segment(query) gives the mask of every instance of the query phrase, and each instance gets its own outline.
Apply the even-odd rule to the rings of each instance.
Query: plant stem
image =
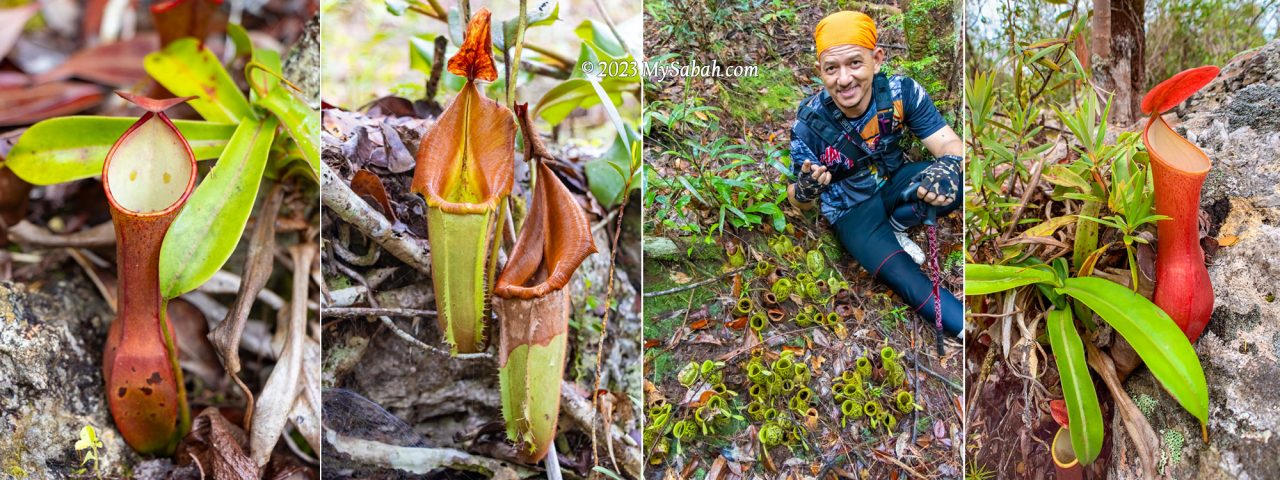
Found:
[[[515,106],[515,98],[516,88],[515,83],[520,64],[520,60],[523,48],[523,42],[528,20],[527,17],[527,0],[519,0],[517,27],[514,43],[515,49],[511,61],[507,63],[507,102],[510,109],[514,110]]]
[[[576,64],[575,60],[547,48],[533,44],[524,45],[531,50],[549,58],[559,64],[553,67],[562,72],[569,73],[570,68]],[[443,22],[448,23],[447,15],[443,9],[435,11],[429,11],[419,6],[410,6],[409,10]],[[433,5],[437,3],[433,0],[430,0]]]
[[[1126,243],[1126,250],[1131,273],[1131,280],[1132,291],[1137,292],[1138,290],[1138,271],[1139,267],[1136,263],[1134,254],[1134,250],[1132,246]]]
[[[594,2],[605,22],[617,41],[624,51],[635,56],[630,49],[606,10],[601,0],[594,0]]]

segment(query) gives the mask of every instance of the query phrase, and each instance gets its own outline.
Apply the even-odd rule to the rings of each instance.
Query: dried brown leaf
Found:
[[[397,223],[398,221],[390,200],[389,196],[381,179],[377,174],[365,169],[360,169],[354,175],[351,182],[351,188],[357,195],[370,197],[374,199],[376,203],[372,205],[379,207],[384,215],[393,223]]]
[[[176,459],[180,465],[186,465],[192,462],[196,463],[204,478],[235,480],[258,480],[260,472],[258,467],[244,452],[245,434],[240,428],[229,421],[215,408],[209,407],[192,420],[192,432],[181,442]]]
[[[62,80],[74,77],[117,88],[128,88],[148,78],[143,65],[143,60],[147,54],[157,50],[159,44],[157,35],[140,35],[128,40],[104,44],[77,52],[65,62],[57,67],[34,77],[33,83],[40,84]]]
[[[300,395],[308,396],[304,366],[308,356],[307,313],[308,291],[311,267],[318,250],[315,244],[307,243],[290,247],[290,256],[293,262],[293,293],[287,318],[278,328],[285,329],[286,339],[279,359],[259,397],[252,418],[251,456],[258,466],[266,464],[274,447],[290,418]],[[318,424],[319,418],[309,420]],[[319,445],[312,445],[313,449],[318,449]]]
[[[44,119],[76,113],[98,105],[105,98],[100,88],[95,85],[78,82],[59,82],[28,87],[0,90],[0,126],[8,126],[32,124]]]

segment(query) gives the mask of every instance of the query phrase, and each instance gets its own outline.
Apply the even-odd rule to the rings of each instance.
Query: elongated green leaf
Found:
[[[985,295],[1035,283],[1053,283],[1056,279],[1054,273],[1041,268],[976,264],[966,264],[965,269],[965,295]]]
[[[138,119],[132,118],[93,116],[73,116],[49,119],[38,123],[24,132],[10,152],[6,165],[25,181],[39,185],[48,185],[92,177],[102,173],[103,163],[112,145]],[[200,160],[217,158],[236,129],[235,125],[195,121],[174,120],[174,123],[189,143],[196,158]]]
[[[251,100],[253,104],[266,110],[276,116],[289,135],[297,143],[296,148],[310,168],[312,179],[319,180],[319,147],[320,117],[319,112],[311,108],[291,90],[289,86],[280,81],[283,77],[280,54],[273,50],[255,48],[245,30],[239,25],[229,24],[227,30],[239,50],[250,54],[252,58],[262,69],[250,68],[247,77],[250,84]]]
[[[626,181],[631,175],[629,169],[631,165],[631,148],[632,142],[638,139],[638,133],[633,130],[630,125],[626,125],[627,137],[618,136],[613,144],[603,157],[584,164],[584,171],[592,194],[604,207],[611,208],[619,203],[625,193]],[[634,183],[630,189],[635,189],[640,186]]]
[[[1059,291],[1078,300],[1096,313],[1127,340],[1167,391],[1188,411],[1205,425],[1207,421],[1208,409],[1208,392],[1203,370],[1192,346],[1180,329],[1166,313],[1149,300],[1117,283],[1104,279],[1088,277],[1067,279]]]
[[[586,108],[599,104],[600,100],[590,81],[582,78],[571,78],[552,88],[540,99],[535,109],[538,115],[553,125],[560,123],[576,108]],[[614,104],[618,105],[622,103],[622,88],[625,83],[607,79],[600,83]]]
[[[166,235],[161,251],[159,270],[161,291],[165,298],[173,298],[199,287],[225,264],[240,240],[256,198],[278,123],[274,116],[263,119],[246,119],[236,130],[231,140],[213,168],[198,186]]]
[[[177,96],[198,96],[188,103],[206,120],[221,123],[236,123],[254,116],[248,101],[215,55],[194,38],[184,38],[174,42],[161,51],[148,54],[144,61],[144,68],[156,81]]]
[[[1086,362],[1082,340],[1072,320],[1071,310],[1055,310],[1047,312],[1047,332],[1059,372],[1068,413],[1072,446],[1081,464],[1087,465],[1092,463],[1100,453],[1104,437],[1104,427],[1099,404],[1091,376]]]
[[[256,104],[276,116],[285,130],[296,143],[312,172],[312,178],[319,180],[320,158],[320,113],[310,107],[286,85],[278,83],[269,89],[266,95],[256,99]]]

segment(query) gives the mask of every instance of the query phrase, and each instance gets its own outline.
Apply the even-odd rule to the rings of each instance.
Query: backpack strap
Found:
[[[892,94],[888,79],[886,75],[882,73],[877,73],[873,80],[873,95],[877,108],[877,120],[879,124],[879,133],[881,137],[894,130],[896,126],[900,127],[900,122],[894,122],[901,115],[892,98]]]

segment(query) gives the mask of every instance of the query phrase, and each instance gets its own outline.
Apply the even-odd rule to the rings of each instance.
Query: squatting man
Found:
[[[902,232],[925,221],[931,208],[939,218],[961,206],[960,184],[963,142],[945,122],[925,90],[909,77],[879,73],[886,54],[878,45],[875,21],[861,12],[842,11],[821,19],[815,30],[817,69],[825,89],[801,102],[793,128],[791,145],[793,184],[788,187],[788,199],[802,210],[818,206],[831,225],[846,250],[875,278],[889,285],[915,312],[932,325],[936,317],[932,282],[919,268],[924,253]],[[948,291],[939,289],[943,328],[950,336],[962,331],[963,305]],[[905,163],[902,142],[907,129],[919,138],[936,160]]]

